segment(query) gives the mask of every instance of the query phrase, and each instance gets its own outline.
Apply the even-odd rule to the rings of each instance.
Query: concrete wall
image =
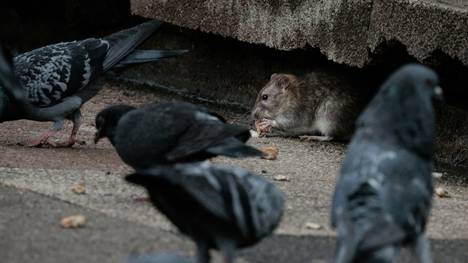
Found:
[[[411,55],[420,60],[424,60],[436,51],[440,51],[468,66],[468,2],[461,0],[445,0],[441,1],[429,0],[190,0],[131,0],[132,13],[146,17],[160,19],[176,25],[233,38],[250,43],[256,43],[282,50],[288,50],[310,46],[316,47],[331,60],[353,66],[361,67],[371,62],[373,53],[378,52],[378,47],[390,40],[396,40],[405,45]]]

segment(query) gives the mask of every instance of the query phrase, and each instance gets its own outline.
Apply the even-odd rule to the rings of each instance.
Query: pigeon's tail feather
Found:
[[[104,40],[108,41],[110,45],[108,53],[104,61],[103,66],[104,71],[108,70],[121,61],[125,57],[128,55],[139,45],[158,29],[162,23],[162,22],[156,20],[152,20],[131,28],[117,32],[106,37],[104,37]]]
[[[114,66],[114,68],[119,67],[123,67],[132,64],[136,64],[150,62],[159,60],[163,58],[167,58],[174,57],[181,55],[189,51],[187,50],[135,50]]]
[[[263,156],[263,152],[253,147],[246,145],[237,139],[231,137],[212,147],[205,150],[212,154],[225,156],[237,158],[242,157],[259,157]]]

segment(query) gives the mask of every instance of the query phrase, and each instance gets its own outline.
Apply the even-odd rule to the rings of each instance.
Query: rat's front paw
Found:
[[[273,127],[274,121],[266,119],[262,119],[260,120],[255,122],[256,129],[259,135],[261,136],[271,132],[271,128]]]

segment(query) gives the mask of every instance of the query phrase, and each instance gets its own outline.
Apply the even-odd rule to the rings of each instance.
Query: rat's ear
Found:
[[[281,74],[279,81],[278,79],[279,84],[283,91],[289,90],[294,84],[297,80],[295,76],[294,75],[286,74]]]
[[[270,75],[270,80],[274,78],[279,74],[276,73],[272,73],[271,77]]]

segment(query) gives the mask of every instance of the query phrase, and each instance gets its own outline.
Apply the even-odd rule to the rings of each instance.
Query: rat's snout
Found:
[[[255,120],[258,119],[259,115],[258,111],[253,111],[251,115],[251,119]]]
[[[251,120],[254,121],[255,121],[261,118],[261,110],[259,106],[255,105],[252,111],[251,116]]]

